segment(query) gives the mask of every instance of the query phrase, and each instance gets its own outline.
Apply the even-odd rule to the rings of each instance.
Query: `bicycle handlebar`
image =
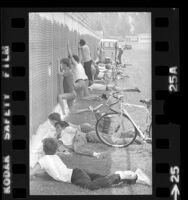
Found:
[[[120,91],[114,91],[112,92],[111,92],[110,96],[111,96],[116,99],[117,99],[117,101],[107,106],[111,107],[110,108],[114,105],[117,104],[121,99],[122,101],[123,95],[120,94]],[[140,90],[138,89],[130,89],[130,91],[128,90],[124,90],[128,92],[140,92]],[[123,89],[122,91],[124,91]]]
[[[124,95],[117,95],[117,96],[115,95],[120,93],[118,92],[114,92],[116,93],[112,93],[112,96],[116,99],[120,100],[123,96]]]
[[[113,103],[112,103],[109,105],[108,105],[111,110],[111,107],[116,104],[120,101],[120,98],[116,97],[115,94],[120,92],[114,92],[111,94],[109,95],[113,97],[116,99],[117,99],[117,101]]]

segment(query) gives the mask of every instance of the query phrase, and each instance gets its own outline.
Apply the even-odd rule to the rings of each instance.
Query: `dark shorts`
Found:
[[[85,72],[90,82],[91,80],[92,82],[92,68],[91,70],[92,59],[91,61],[85,62],[84,61],[84,66]]]

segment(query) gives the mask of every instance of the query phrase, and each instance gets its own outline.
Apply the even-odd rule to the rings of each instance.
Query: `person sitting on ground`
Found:
[[[91,190],[96,190],[101,188],[105,188],[119,185],[124,183],[128,184],[132,184],[139,183],[150,185],[151,184],[149,179],[144,173],[141,169],[137,169],[135,172],[127,170],[128,171],[116,171],[115,173],[107,175],[96,174],[92,173],[88,173],[86,170],[77,168],[72,169],[67,167],[64,163],[62,159],[56,154],[58,147],[58,143],[57,139],[47,138],[43,141],[43,150],[45,154],[44,156],[40,158],[36,164],[33,169],[30,170],[30,175],[31,179],[34,178],[41,169],[45,171],[48,175],[52,177],[54,180],[64,182],[71,183],[80,187],[83,188]]]
[[[83,99],[81,98],[89,96],[89,93],[87,85],[88,78],[85,73],[85,71],[81,63],[80,62],[79,57],[76,55],[72,55],[72,53],[68,42],[67,47],[69,56],[71,60],[73,76],[74,80],[74,87],[77,94],[78,99]]]
[[[65,98],[70,109],[72,107],[74,100],[76,96],[76,94],[74,90],[74,83],[73,76],[69,60],[68,58],[64,58],[61,60],[62,68],[62,72],[59,72],[60,76],[64,77],[63,78],[63,84],[60,84],[60,90],[64,93],[59,94],[58,96],[58,100],[62,108],[62,111],[64,108],[64,103],[63,101]],[[62,87],[63,85],[63,89]]]
[[[104,155],[104,153],[102,152],[95,152],[94,150],[90,149],[87,148],[86,145],[88,142],[96,143],[100,143],[101,142],[93,128],[88,126],[82,125],[81,124],[80,129],[72,126],[68,123],[65,121],[60,121],[55,124],[56,130],[56,137],[59,141],[59,150],[63,152],[66,150],[69,151],[69,150],[73,150],[75,153],[85,155],[94,157],[98,158],[102,158]]]
[[[42,144],[42,140],[45,138],[50,137],[54,137],[56,134],[55,123],[61,120],[61,118],[59,114],[57,113],[51,113],[48,117],[47,121],[46,121],[38,127],[38,128],[35,135],[32,136],[30,146],[30,161],[31,167],[34,166],[35,163],[43,153],[42,152],[42,148],[41,150]]]

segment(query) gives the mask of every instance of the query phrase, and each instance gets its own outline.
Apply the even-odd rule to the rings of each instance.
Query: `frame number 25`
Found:
[[[177,200],[178,199],[178,195],[180,195],[180,190],[179,192],[178,184],[180,180],[179,171],[180,171],[178,166],[174,166],[170,168],[170,180],[173,184],[171,191],[171,196],[172,196],[174,200]]]

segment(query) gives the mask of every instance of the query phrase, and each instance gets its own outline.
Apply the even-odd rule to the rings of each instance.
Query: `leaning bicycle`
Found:
[[[102,142],[110,146],[117,147],[126,147],[132,144],[138,136],[144,141],[151,142],[151,122],[151,100],[140,100],[141,102],[145,104],[145,106],[132,104],[127,103],[124,98],[123,92],[141,92],[137,89],[129,89],[125,90],[120,91],[122,92],[116,91],[112,91],[107,99],[106,105],[109,107],[110,112],[101,114],[99,110],[103,105],[104,104],[101,104],[94,108],[90,105],[89,108],[83,109],[76,113],[80,113],[86,111],[90,111],[94,113],[97,120],[95,127],[96,131],[96,133]],[[141,130],[140,128],[126,109],[126,106],[139,108],[147,111],[147,115],[146,119],[147,123],[147,127],[146,130]],[[112,96],[116,101],[112,103],[111,100]],[[119,105],[118,107],[115,105]]]
[[[110,146],[119,147],[124,147],[128,146],[134,142],[137,136],[141,136],[139,137],[143,139],[143,141],[151,142],[151,112],[150,108],[151,104],[151,100],[147,101],[148,100],[141,100],[141,102],[147,103],[147,106],[138,105],[132,104],[130,104],[124,101],[124,96],[118,92],[113,92],[115,93],[112,93],[113,98],[117,99],[118,100],[114,103],[109,105],[110,110],[111,112],[103,115],[97,120],[96,127],[96,132],[99,138],[106,144]],[[147,114],[146,120],[147,122],[147,126],[146,130],[142,131],[130,114],[128,112],[126,108],[126,106],[139,108],[142,109],[146,110]],[[116,106],[115,110],[113,107],[120,102],[119,106],[119,110]],[[108,98],[107,105],[109,100]],[[147,133],[150,132],[149,134]]]

